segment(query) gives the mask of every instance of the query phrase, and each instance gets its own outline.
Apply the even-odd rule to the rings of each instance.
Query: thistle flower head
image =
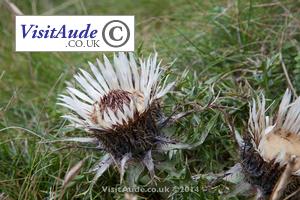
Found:
[[[154,102],[169,91],[174,83],[161,85],[161,77],[162,71],[160,68],[160,63],[157,63],[157,54],[151,56],[146,60],[139,59],[139,67],[133,54],[129,54],[129,58],[123,53],[114,56],[113,65],[104,55],[104,64],[97,59],[97,65],[89,63],[92,74],[82,69],[74,77],[79,87],[68,86],[67,91],[68,95],[61,95],[59,104],[69,108],[74,113],[63,116],[71,121],[74,126],[90,130],[107,131],[126,126],[135,121],[145,112],[147,112]]]
[[[266,107],[265,98],[262,94],[258,101],[254,101],[250,109],[250,115],[248,132],[249,134],[245,136],[241,146],[241,164],[244,172],[249,182],[257,186],[265,197],[266,196],[270,195],[283,171],[287,164],[290,162],[291,158],[296,159],[291,172],[294,178],[290,180],[296,180],[299,185],[300,165],[300,97],[291,103],[291,93],[288,89],[284,95],[280,104],[277,114],[268,116],[266,114]],[[288,184],[287,190],[290,188]],[[292,185],[296,183],[295,182],[290,184]]]
[[[163,121],[164,116],[160,108],[160,99],[170,90],[174,83],[167,84],[166,79],[162,81],[162,70],[157,60],[157,53],[147,59],[136,59],[132,53],[128,55],[121,53],[114,56],[112,64],[105,55],[103,58],[104,63],[98,60],[96,65],[89,63],[91,73],[81,69],[79,73],[73,76],[76,82],[76,86],[68,86],[66,90],[67,95],[60,95],[59,100],[59,104],[69,109],[71,112],[63,117],[69,120],[74,127],[81,128],[87,131],[92,138],[90,139],[79,139],[69,140],[82,142],[91,141],[97,141],[102,149],[107,153],[95,168],[97,172],[96,178],[100,176],[110,164],[115,163],[119,166],[122,180],[127,160],[137,160],[142,162],[148,169],[151,175],[154,176],[154,167],[151,156],[152,150],[158,148],[159,144],[168,142],[164,138],[159,125]]]
[[[283,166],[287,164],[292,156],[300,157],[300,97],[291,103],[291,93],[288,89],[284,94],[275,120],[273,124],[271,120],[274,117],[270,116],[266,116],[265,103],[265,99],[263,95],[260,102],[256,103],[254,102],[252,107],[250,111],[249,130],[254,146],[264,160],[269,162],[273,160],[281,166]],[[300,159],[296,158],[297,163],[293,171],[295,175],[300,175]]]

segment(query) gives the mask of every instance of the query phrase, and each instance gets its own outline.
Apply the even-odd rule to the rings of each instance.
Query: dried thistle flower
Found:
[[[272,124],[272,116],[266,116],[265,101],[265,97],[262,95],[258,102],[254,101],[250,110],[250,115],[248,132],[243,139],[238,135],[237,136],[240,145],[241,163],[241,169],[245,176],[247,182],[256,187],[258,191],[257,199],[268,199],[279,195],[271,193],[281,192],[283,198],[296,191],[300,186],[300,135],[300,97],[291,103],[291,92],[287,90],[282,99],[275,121]],[[290,175],[288,178],[282,176],[287,166],[289,167]],[[284,188],[275,188],[278,185],[284,185]],[[295,195],[291,198],[299,199],[300,197]],[[291,159],[293,159],[293,165],[288,165],[290,163]],[[284,179],[286,182],[282,183]]]
[[[134,161],[142,163],[149,171],[152,178],[154,177],[154,166],[152,158],[152,150],[165,149],[165,145],[174,141],[164,137],[161,128],[166,125],[170,118],[164,117],[160,107],[160,100],[173,86],[174,82],[167,84],[167,78],[163,81],[161,77],[163,72],[160,67],[161,62],[157,63],[157,53],[147,59],[140,59],[137,61],[133,54],[128,55],[121,53],[114,56],[113,65],[105,55],[104,58],[104,64],[97,59],[97,65],[89,63],[92,74],[86,71],[81,69],[81,73],[73,75],[79,87],[67,86],[67,95],[60,95],[59,100],[59,104],[73,111],[64,117],[70,121],[72,126],[86,130],[89,137],[85,138],[69,138],[64,141],[90,142],[98,144],[100,149],[107,153],[99,162],[92,171],[96,172],[95,180],[100,177],[109,166],[113,164],[117,164],[121,177],[122,181],[127,161]]]

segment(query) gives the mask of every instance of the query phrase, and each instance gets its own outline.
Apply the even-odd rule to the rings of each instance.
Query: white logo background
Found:
[[[134,16],[16,16],[16,51],[42,52],[43,51],[134,51]],[[78,33],[87,29],[89,23],[90,26],[86,34],[87,38],[78,38],[78,34],[76,38],[62,38],[62,34],[57,34],[63,25],[65,25],[66,36],[68,35],[70,30],[73,31],[78,30]],[[98,30],[93,39],[89,37],[93,30]],[[39,31],[42,31],[41,38],[33,37],[34,30],[36,32],[36,36],[39,36]],[[50,38],[53,27],[55,30],[52,35],[59,37],[57,38]],[[45,37],[45,31],[49,30],[48,35]],[[26,33],[26,37],[24,39],[24,33]]]

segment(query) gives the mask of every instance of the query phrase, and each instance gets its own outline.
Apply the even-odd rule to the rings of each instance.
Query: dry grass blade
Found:
[[[290,78],[285,64],[282,57],[282,53],[280,53],[279,56],[282,67],[283,70],[286,78],[287,84],[288,82],[289,87],[292,91],[294,96],[297,97],[297,94],[295,89],[292,83]]]
[[[66,1],[62,3],[58,6],[52,9],[50,9],[41,15],[54,15],[55,13],[59,13],[58,12],[66,9],[73,5],[75,5],[80,1],[78,0],[68,0],[70,1]]]
[[[287,200],[296,195],[300,193],[300,189],[299,187],[296,191],[286,197],[284,200]]]
[[[23,13],[15,4],[8,0],[4,0],[4,5],[15,15],[24,15]]]
[[[66,188],[67,186],[74,178],[79,172],[83,165],[86,159],[86,158],[80,161],[75,165],[66,173],[63,184],[62,188],[61,197],[60,199],[62,199],[63,196]]]
[[[292,170],[295,164],[295,161],[296,157],[294,156],[293,158],[292,156],[284,171],[280,177],[280,178],[277,183],[271,195],[270,200],[277,200],[281,199],[283,192],[285,189],[289,181],[289,179],[292,173]]]
[[[83,166],[85,160],[86,159],[82,160],[79,162],[69,170],[65,176],[63,184],[63,187],[67,187],[66,186],[69,182],[73,180],[73,179],[78,173],[82,166]]]
[[[6,194],[2,193],[0,193],[0,200],[10,200],[10,199]]]
[[[132,193],[125,193],[124,197],[125,195],[125,200],[137,200],[137,195]]]

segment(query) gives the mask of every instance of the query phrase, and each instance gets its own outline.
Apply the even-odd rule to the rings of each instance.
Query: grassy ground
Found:
[[[170,70],[170,74],[178,80],[174,93],[166,96],[164,109],[169,114],[176,105],[185,105],[184,110],[190,109],[191,102],[197,102],[204,105],[220,91],[220,96],[216,103],[219,108],[208,109],[188,117],[165,132],[181,141],[188,143],[196,142],[208,132],[205,143],[194,149],[173,152],[159,159],[157,174],[161,179],[157,186],[188,186],[199,187],[199,191],[186,193],[176,192],[160,195],[149,193],[147,198],[158,199],[169,197],[175,199],[219,199],[233,190],[233,186],[223,182],[213,185],[203,178],[193,182],[191,175],[222,172],[238,161],[238,150],[227,125],[231,122],[240,133],[246,131],[248,116],[248,103],[255,93],[262,91],[266,94],[269,104],[274,103],[270,110],[275,108],[281,96],[287,87],[293,87],[299,93],[300,83],[300,55],[299,51],[300,3],[296,0],[273,1],[253,0],[218,0],[208,1],[162,0],[140,1],[122,0],[91,1],[75,0],[64,1],[52,0],[15,0],[14,2],[25,14],[82,15],[88,14],[92,15],[125,14],[136,16],[136,47],[138,53],[147,54],[155,48],[166,65],[176,59]],[[119,184],[119,175],[113,167],[101,177],[91,193],[84,193],[89,187],[93,174],[86,173],[102,153],[63,144],[42,144],[41,140],[84,134],[77,130],[66,130],[64,121],[60,117],[63,111],[57,104],[57,95],[64,90],[64,82],[70,79],[78,67],[87,67],[87,61],[93,61],[101,53],[14,53],[14,17],[0,0],[0,185],[0,192],[9,199],[49,199],[60,189],[66,171],[83,158],[90,156],[79,174],[67,189],[64,198],[69,199],[123,199],[123,193],[103,193],[101,186],[115,186]],[[138,184],[146,184],[142,177]],[[230,116],[227,121],[223,114]],[[231,199],[242,199],[240,196]]]

